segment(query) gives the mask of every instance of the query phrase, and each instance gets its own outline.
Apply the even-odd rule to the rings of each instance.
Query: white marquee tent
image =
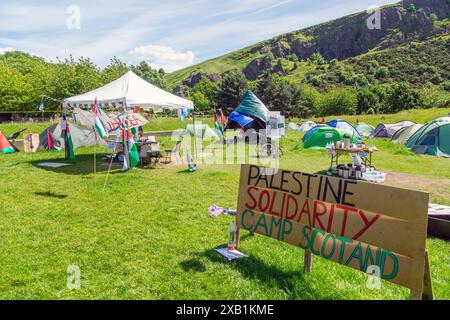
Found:
[[[135,74],[131,70],[124,76],[102,87],[86,93],[66,99],[64,101],[64,109],[79,107],[92,107],[96,98],[100,106],[105,107],[140,107],[145,110],[153,109],[156,112],[160,112],[166,109],[194,109],[193,102],[167,92],[149,83]]]

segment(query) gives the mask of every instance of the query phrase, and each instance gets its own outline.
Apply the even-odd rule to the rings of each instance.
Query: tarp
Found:
[[[355,127],[345,120],[339,119],[335,119],[337,120],[333,120],[327,123],[330,127],[335,127],[333,128],[341,129],[349,131],[352,131],[354,136],[355,136],[359,139],[361,139],[362,138],[360,134],[355,128]]]
[[[423,127],[423,125],[419,124],[415,124],[415,125],[408,127],[403,128],[396,132],[392,138],[392,142],[398,144],[406,144],[409,139],[412,135]]]
[[[310,121],[306,121],[299,127],[297,131],[303,133],[303,132],[307,132],[312,128],[317,126],[318,125],[314,122]]]
[[[229,122],[232,121],[236,122],[240,127],[251,127],[255,120],[252,118],[240,113],[236,111],[235,111],[229,116],[228,120]]]
[[[64,108],[68,108],[81,107],[88,108],[92,107],[96,99],[101,107],[108,107],[117,108],[126,106],[129,107],[140,107],[144,109],[153,109],[156,113],[166,109],[182,109],[180,108],[190,109],[194,108],[193,102],[180,97],[165,91],[149,83],[135,74],[131,70],[122,77],[102,87],[80,95],[68,98],[64,100]]]
[[[81,128],[74,124],[70,123],[70,131],[74,149],[75,148],[84,147],[89,147],[94,146],[95,142],[95,138],[94,131],[89,129]],[[51,135],[54,143],[57,148],[65,148],[64,140],[61,136],[61,128],[60,124],[54,124],[44,130],[40,135],[40,146],[45,149],[47,148],[47,130],[50,130]],[[100,137],[97,137],[97,143],[100,145],[107,145]]]
[[[251,91],[247,91],[242,98],[240,104],[235,111],[241,114],[254,118],[256,118],[266,123],[270,120],[270,112],[263,102],[260,101]]]
[[[373,133],[370,137],[375,138],[392,138],[396,132],[405,127],[409,127],[417,123],[410,121],[402,121],[394,124],[380,124],[376,127],[374,132]]]
[[[333,143],[339,141],[344,141],[344,135],[348,134],[351,137],[350,142],[354,144],[360,143],[357,137],[353,135],[353,131],[334,128],[332,127],[319,127],[314,133],[304,144],[304,149],[324,149],[328,143]]]
[[[208,125],[204,125],[196,124],[195,127],[191,124],[190,124],[186,126],[185,130],[179,132],[178,134],[181,135],[187,135],[194,136],[198,138],[201,138],[205,140],[210,140],[218,137],[214,130],[209,127]]]
[[[374,132],[375,128],[372,126],[365,123],[359,123],[359,124],[355,126],[356,130],[359,132],[362,137],[368,137]]]
[[[73,117],[76,122],[80,127],[91,129],[94,125],[94,116],[93,112],[80,109],[81,108],[75,108],[73,111]],[[120,127],[120,122],[118,118],[119,113],[114,113],[110,114],[105,115],[106,128],[108,129],[109,135],[117,136],[121,134]],[[129,113],[127,117],[129,126],[130,129],[140,127],[150,122],[141,115],[137,113]],[[126,116],[122,116],[122,118]]]
[[[412,149],[413,152],[437,156],[450,157],[450,117],[444,117],[430,122],[425,125],[410,137],[406,144],[407,147]]]

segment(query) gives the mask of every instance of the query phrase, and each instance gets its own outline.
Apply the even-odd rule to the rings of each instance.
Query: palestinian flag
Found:
[[[56,151],[60,151],[60,148],[57,147],[54,142],[53,137],[49,129],[47,129],[47,144],[46,148],[48,151],[52,150]]]
[[[106,123],[102,110],[98,107],[97,100],[97,99],[95,99],[94,108],[94,116],[95,122],[94,120],[95,125],[94,126],[97,133],[102,139],[108,136],[108,131],[106,128]]]
[[[13,153],[15,152],[13,148],[1,130],[0,133],[0,153],[8,154]]]
[[[123,145],[124,161],[122,171],[126,171],[136,167],[139,163],[139,154],[137,146],[135,142],[131,131],[128,127],[127,121],[126,120],[122,122],[122,137]]]
[[[66,157],[71,160],[75,160],[75,157],[73,149],[73,144],[70,132],[69,122],[66,119],[65,114],[61,122],[61,138],[63,138],[65,142],[66,153]]]
[[[223,140],[223,133],[221,124],[219,123],[219,119],[217,113],[218,112],[215,112],[214,121],[214,128],[216,132],[216,133],[219,137],[219,138]]]
[[[221,108],[220,111],[222,126],[224,127],[227,125],[227,121],[226,117],[225,117],[223,112]]]
[[[130,164],[131,168],[135,168],[139,163],[140,159],[139,158],[139,154],[137,146],[132,135],[131,134],[131,138],[129,140],[129,154]]]

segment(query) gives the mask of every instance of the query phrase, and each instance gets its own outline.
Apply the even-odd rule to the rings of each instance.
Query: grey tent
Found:
[[[397,144],[401,144],[405,145],[410,137],[416,132],[421,129],[424,126],[420,124],[415,124],[415,125],[408,127],[403,128],[396,132],[392,138],[392,142],[393,142]]]
[[[205,140],[210,140],[214,138],[217,138],[218,136],[215,131],[208,126],[209,125],[201,124],[196,124],[195,127],[191,124],[190,124],[186,126],[185,130],[182,130],[177,134],[182,135],[187,135],[194,136],[198,138],[201,138]]]
[[[410,121],[403,121],[393,124],[379,124],[376,128],[374,132],[369,136],[372,138],[392,138],[396,132],[403,128],[412,126],[417,123]]]
[[[372,126],[368,124],[364,123],[360,123],[356,125],[355,128],[360,134],[360,135],[364,137],[368,137],[374,132],[375,128]]]
[[[94,146],[95,142],[95,135],[93,131],[88,129],[81,128],[73,124],[70,124],[70,131],[73,144],[74,148]],[[40,135],[40,146],[47,150],[48,142],[48,137],[47,132],[49,130],[56,148],[64,148],[64,140],[61,136],[61,128],[60,124],[54,124],[44,130]],[[100,145],[107,145],[99,136],[96,141]]]
[[[315,127],[318,125],[314,122],[310,121],[306,121],[299,127],[297,131],[302,133],[307,132],[314,127]]]

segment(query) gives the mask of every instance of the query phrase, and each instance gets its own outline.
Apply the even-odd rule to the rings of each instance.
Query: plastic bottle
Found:
[[[237,226],[235,221],[234,221],[230,223],[229,230],[229,237],[228,248],[227,246],[228,251],[232,251],[236,249],[237,237]]]

